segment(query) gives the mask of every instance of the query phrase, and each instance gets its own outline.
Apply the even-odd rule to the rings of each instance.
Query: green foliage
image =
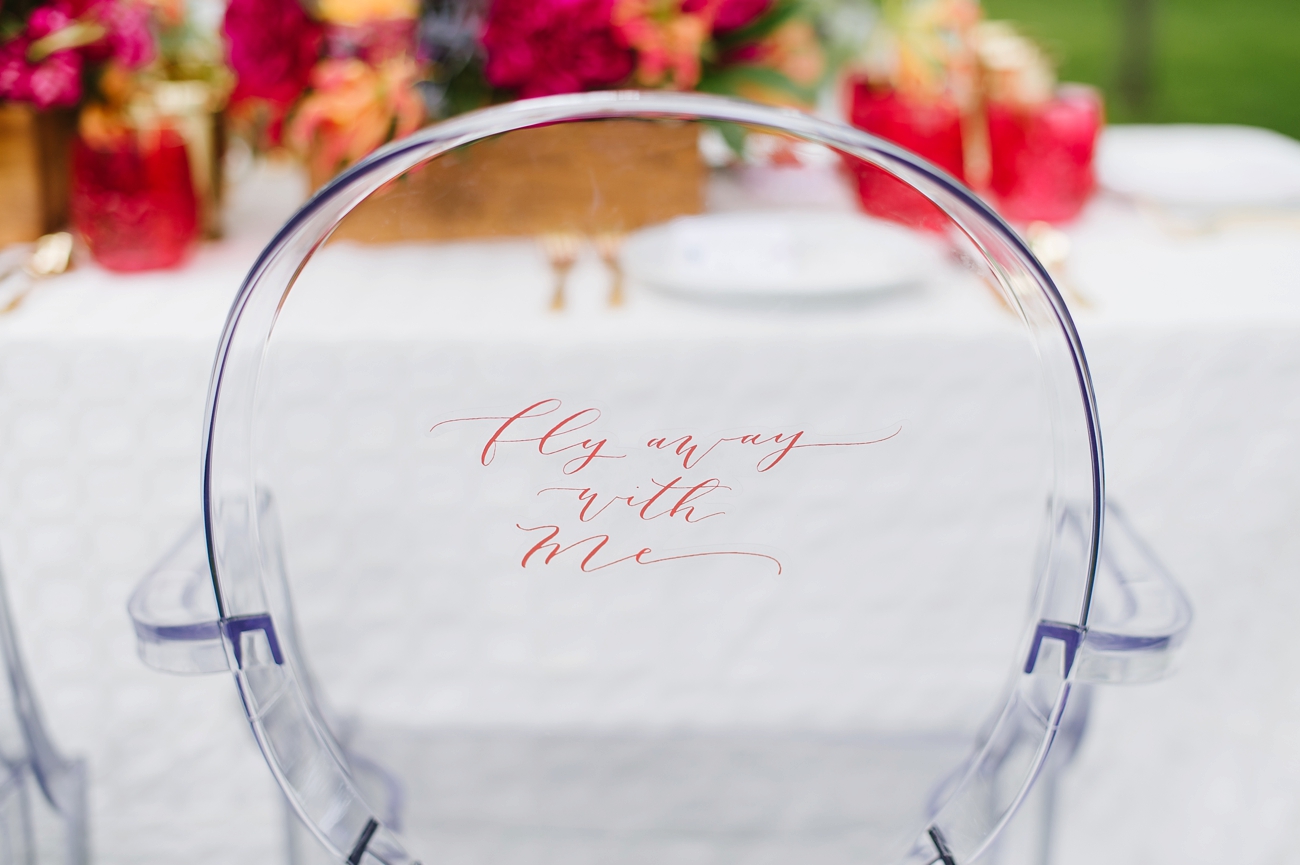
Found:
[[[24,28],[28,17],[40,4],[40,0],[0,0],[0,41],[9,39],[19,34]]]
[[[765,91],[786,96],[805,104],[815,104],[818,88],[801,86],[779,71],[768,67],[744,65],[738,65],[711,70],[703,75],[696,89],[702,92],[727,95],[738,94],[743,95],[752,88],[758,88]]]
[[[451,116],[484,107],[500,100],[486,80],[481,59],[475,58],[443,84],[442,103],[438,112],[443,116]]]
[[[718,129],[723,139],[731,150],[739,157],[743,156],[747,133],[744,127],[733,123],[711,121],[707,124]]]
[[[819,18],[815,4],[805,0],[775,0],[769,10],[747,26],[717,37],[704,62],[701,77],[696,89],[703,92],[727,95],[740,95],[764,91],[808,105],[815,104],[821,80],[804,87],[771,67],[734,60],[734,54],[759,43],[771,36],[783,25],[800,18],[816,25]]]
[[[781,25],[796,17],[806,15],[805,4],[799,0],[776,0],[768,11],[750,24],[718,38],[717,43],[719,50],[723,51],[760,40],[770,35]]]

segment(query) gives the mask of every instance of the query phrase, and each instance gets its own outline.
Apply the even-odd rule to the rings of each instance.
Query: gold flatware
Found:
[[[554,285],[550,307],[551,311],[562,311],[565,306],[565,290],[569,274],[576,260],[581,247],[582,238],[579,234],[570,232],[542,234],[538,240],[550,264],[554,277]]]
[[[1091,309],[1096,305],[1077,288],[1068,274],[1066,267],[1071,249],[1070,238],[1066,233],[1044,221],[1035,221],[1028,225],[1025,232],[1025,238],[1031,250],[1047,270],[1063,293],[1079,307],[1085,309]]]
[[[7,271],[0,275],[0,280],[6,279],[19,269],[27,278],[27,284],[10,297],[0,308],[0,315],[6,315],[16,310],[38,285],[43,278],[64,273],[70,268],[73,245],[72,235],[67,232],[58,232],[42,236],[36,242],[30,255],[19,265],[14,265]]]
[[[624,233],[608,232],[599,234],[594,237],[594,242],[596,249],[602,260],[611,273],[612,280],[608,303],[610,307],[619,308],[625,303],[624,282],[624,274],[621,262],[620,255],[626,237]]]

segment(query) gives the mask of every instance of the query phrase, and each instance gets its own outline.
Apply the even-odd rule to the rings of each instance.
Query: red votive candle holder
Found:
[[[849,81],[849,120],[857,127],[901,146],[935,164],[959,179],[964,180],[961,116],[955,103],[945,98],[928,101],[908,98],[891,88],[876,88],[859,78]],[[857,159],[846,158],[846,163],[855,178],[860,202],[864,212],[914,227],[941,232],[949,222],[945,214],[921,193],[882,169]]]
[[[1027,107],[990,103],[987,110],[991,157],[990,189],[1003,216],[1015,222],[1065,222],[1078,215],[1095,187],[1093,160],[1097,138],[1103,123],[1104,114],[1100,95],[1091,88],[1080,86],[1061,87],[1053,99],[1039,105]]]
[[[131,132],[93,143],[80,136],[74,141],[70,209],[73,226],[86,243],[96,261],[109,270],[129,272],[170,267],[182,262],[196,240],[199,227],[199,209],[185,143],[177,131],[166,128]]]

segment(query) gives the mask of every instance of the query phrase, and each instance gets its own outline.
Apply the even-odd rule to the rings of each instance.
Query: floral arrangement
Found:
[[[427,120],[514,98],[624,87],[677,89],[729,93],[781,104],[811,105],[826,76],[827,63],[810,0],[461,0],[431,0],[422,16],[412,0],[323,0],[312,16],[295,0],[231,0],[224,23],[229,64],[238,79],[231,101],[243,128],[264,146],[287,145],[309,160],[315,178],[322,180],[388,140],[408,133]]]
[[[482,35],[484,78],[496,96],[536,96],[624,86],[737,93],[777,102],[811,104],[827,68],[810,7],[794,0],[497,0],[490,5]]]
[[[0,100],[27,103],[39,109],[68,108],[80,105],[105,71],[112,68],[127,70],[138,69],[156,58],[157,49],[150,23],[151,7],[134,0],[49,0],[41,2],[7,0],[0,8]]]
[[[1099,94],[1087,87],[1059,86],[1050,57],[1009,22],[984,20],[977,0],[884,0],[880,24],[874,29],[857,73],[849,77],[849,113],[852,123],[898,143],[939,165],[978,191],[989,193],[1008,218],[1023,221],[1070,219],[1079,212],[1093,188],[1092,158],[1103,115]],[[866,168],[857,169],[865,203],[924,222],[919,213],[930,211],[919,201],[916,208],[889,201],[889,181]]]
[[[216,40],[189,21],[181,0],[60,0],[38,3],[9,0],[0,6],[0,101],[27,103],[39,110],[81,108],[79,128],[82,136],[103,144],[120,138],[144,116],[161,113],[153,98],[158,84],[165,81],[200,81],[209,92],[208,109],[219,110],[229,82]]]
[[[1028,109],[1045,104],[1055,96],[1057,84],[1053,64],[1046,54],[1008,22],[984,20],[978,0],[886,0],[882,7],[882,24],[874,30],[862,64],[866,83],[876,90],[889,90],[914,103],[949,107],[967,119],[967,126],[981,122],[981,116],[992,103]],[[968,153],[967,171],[977,179],[988,170],[978,163],[988,158],[976,152],[973,165]],[[967,137],[981,138],[968,128]],[[976,150],[985,145],[975,141]]]
[[[392,138],[411,133],[422,123],[427,113],[416,86],[422,72],[416,51],[417,6],[409,0],[326,0],[318,5],[316,18],[311,16],[294,0],[230,0],[223,25],[228,47],[228,62],[237,79],[231,100],[236,123],[262,147],[286,144],[307,158],[318,183]]]

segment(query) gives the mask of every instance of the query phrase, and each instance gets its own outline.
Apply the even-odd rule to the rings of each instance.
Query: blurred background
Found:
[[[1300,138],[1300,12],[1292,0],[1241,0],[1229,4],[1215,0],[985,0],[983,5],[990,17],[1015,21],[1058,59],[1061,79],[1094,84],[1105,92],[1111,122],[1229,123],[1262,126]]]

